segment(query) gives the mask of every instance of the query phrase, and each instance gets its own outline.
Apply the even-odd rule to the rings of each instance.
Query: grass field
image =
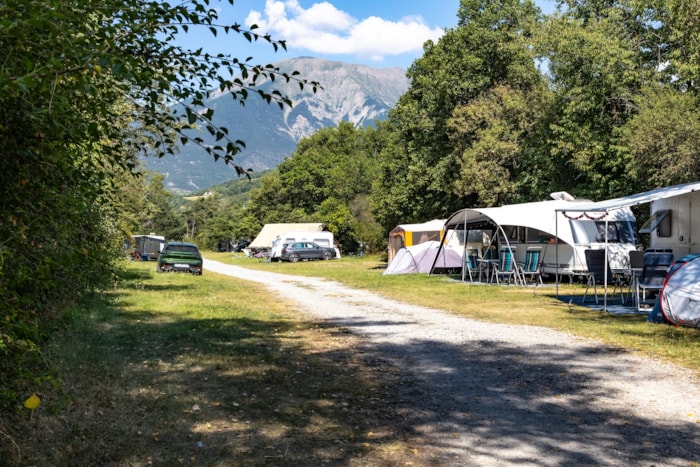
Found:
[[[26,398],[35,391],[42,402],[33,412],[18,404],[17,411],[0,422],[0,465],[205,465],[429,465],[431,457],[396,410],[396,395],[410,386],[386,356],[376,354],[355,335],[315,320],[259,285],[211,273],[198,277],[182,274],[155,274],[155,263],[128,263],[115,288],[75,309],[58,328],[45,351],[47,362],[54,370],[55,386],[28,382]],[[421,275],[382,276],[383,263],[374,257],[348,258],[327,262],[269,263],[230,254],[207,253],[205,257],[249,268],[329,278],[393,298],[483,320],[551,327],[668,360],[700,372],[700,331],[646,323],[644,315],[618,316],[569,305],[556,298],[553,287],[523,288],[465,284],[445,277]],[[583,293],[579,285],[566,293]]]

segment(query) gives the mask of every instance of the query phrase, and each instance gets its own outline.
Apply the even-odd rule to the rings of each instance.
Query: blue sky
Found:
[[[190,47],[201,45],[209,51],[228,53],[239,58],[254,56],[254,63],[267,63],[302,56],[310,56],[380,67],[398,66],[405,69],[417,58],[422,55],[422,44],[429,39],[437,41],[443,33],[444,29],[456,26],[460,0],[237,0],[233,7],[224,2],[210,4],[219,10],[219,23],[226,24],[239,23],[245,26],[257,24],[260,32],[268,32],[273,38],[286,40],[288,49],[276,52],[266,43],[250,45],[239,37],[219,35],[215,39],[205,31],[191,32],[183,40],[183,44]],[[546,12],[551,12],[554,6],[554,0],[537,0],[538,5]]]

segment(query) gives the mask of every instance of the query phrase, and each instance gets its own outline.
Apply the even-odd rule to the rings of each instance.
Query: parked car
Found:
[[[157,272],[188,272],[197,275],[201,275],[203,262],[201,254],[197,246],[191,243],[183,242],[167,242],[157,259]]]
[[[282,248],[280,259],[284,261],[297,262],[300,260],[329,260],[336,257],[335,248],[323,247],[313,242],[295,242]]]

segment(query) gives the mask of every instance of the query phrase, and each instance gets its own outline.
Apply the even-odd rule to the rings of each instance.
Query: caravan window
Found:
[[[608,243],[635,243],[634,227],[634,223],[629,221],[613,221],[609,222],[601,221],[580,220],[578,221],[570,221],[575,243],[580,244],[587,244],[595,242],[602,243],[606,242],[606,237]]]
[[[671,210],[660,210],[653,213],[649,220],[642,227],[639,232],[647,234],[656,229],[658,237],[671,237]]]
[[[506,237],[510,242],[514,242],[518,241],[518,227],[516,226],[511,226],[505,225],[503,226],[502,227],[504,234],[505,232]]]
[[[605,242],[607,237],[607,242],[611,243],[615,243],[619,242],[618,227],[615,222],[608,222],[607,224],[603,221],[596,221],[596,225],[597,231],[596,241],[601,242]],[[606,225],[607,227],[607,236],[606,234]]]
[[[417,231],[412,233],[413,244],[423,243],[429,241],[440,241],[440,231]]]

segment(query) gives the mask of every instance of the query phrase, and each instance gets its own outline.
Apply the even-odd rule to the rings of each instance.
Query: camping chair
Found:
[[[537,284],[543,285],[543,281],[541,275],[542,248],[536,247],[538,248],[528,248],[526,251],[525,259],[523,263],[518,263],[523,281],[525,281],[528,276]]]
[[[640,276],[641,276],[644,264],[644,256],[645,252],[638,250],[630,250],[629,253],[629,265],[630,269],[629,284],[628,297],[632,296],[632,291],[635,290],[636,292],[636,286]],[[635,304],[637,303],[635,297]]]
[[[672,253],[662,252],[645,252],[642,272],[637,281],[635,289],[635,296],[638,311],[644,311],[643,305],[645,305],[647,292],[660,292],[663,286],[667,271],[673,261],[674,257]],[[640,289],[642,294],[642,297],[640,301]]]
[[[595,299],[595,303],[598,304],[597,284],[602,284],[613,285],[613,295],[619,289],[621,302],[625,304],[625,298],[623,294],[621,278],[613,276],[608,262],[606,269],[606,249],[596,249],[594,250],[588,249],[584,251],[588,271],[586,275],[586,288],[582,301],[584,304],[589,290],[592,286]]]
[[[515,247],[502,247],[499,252],[499,259],[494,265],[492,275],[492,283],[494,278],[497,284],[499,284],[501,278],[508,278],[508,282],[519,282],[518,277],[518,266],[515,259]]]
[[[466,267],[466,274],[468,274],[470,282],[474,281],[473,273],[474,275],[478,270],[478,255],[473,253],[471,254],[467,254],[464,261],[464,267]],[[463,277],[464,280],[464,274]]]

